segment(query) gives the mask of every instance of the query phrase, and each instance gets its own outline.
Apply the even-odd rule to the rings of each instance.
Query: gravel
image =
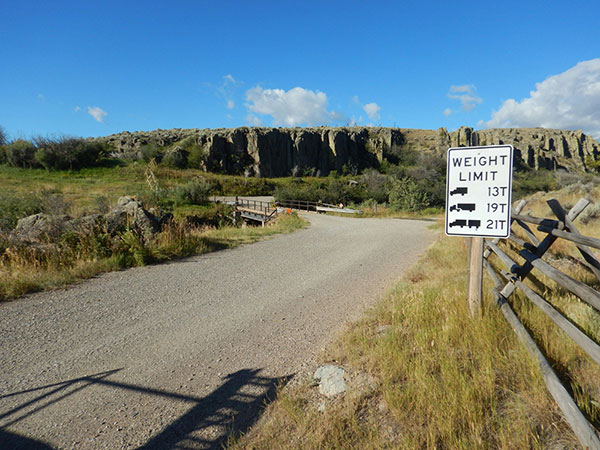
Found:
[[[274,394],[276,386],[312,363],[315,355],[350,321],[374,303],[432,242],[435,234],[427,229],[429,222],[382,219],[350,219],[310,214],[311,228],[288,235],[281,235],[254,244],[170,263],[106,274],[62,290],[36,294],[0,306],[0,448],[27,448],[44,443],[53,448],[219,448],[224,436],[230,431],[244,431],[256,418],[262,404]]]

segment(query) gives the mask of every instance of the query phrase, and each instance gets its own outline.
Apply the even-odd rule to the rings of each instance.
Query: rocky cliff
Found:
[[[585,160],[587,155],[595,159],[600,158],[600,143],[581,132],[538,128],[492,129],[476,131],[466,126],[450,133],[444,128],[429,130],[371,127],[263,128],[249,127],[232,129],[185,129],[157,130],[146,132],[125,132],[96,139],[111,145],[119,155],[141,159],[144,146],[155,145],[169,151],[194,152],[195,165],[211,172],[269,177],[287,176],[294,172],[302,174],[326,175],[332,171],[353,171],[378,166],[385,160],[395,163],[402,159],[402,153],[408,150],[432,152],[442,155],[449,147],[464,146],[511,144],[515,149],[515,167],[530,167],[534,169],[563,169],[577,172],[586,171]]]

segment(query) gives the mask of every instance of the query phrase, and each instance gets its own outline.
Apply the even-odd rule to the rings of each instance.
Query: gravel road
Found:
[[[219,448],[227,429],[243,430],[255,420],[260,408],[278,384],[311,363],[316,353],[343,327],[344,322],[355,318],[409,268],[436,237],[423,221],[344,218],[306,214],[312,225],[308,229],[240,247],[166,264],[106,274],[62,290],[33,295],[0,306],[0,448],[109,448]]]

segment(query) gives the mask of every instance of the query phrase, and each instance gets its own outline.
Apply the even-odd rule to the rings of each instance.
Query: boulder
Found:
[[[70,222],[71,217],[64,215],[52,215],[40,213],[17,220],[17,225],[11,234],[11,237],[19,241],[24,241],[32,243],[40,243],[58,239],[63,233],[75,230]]]
[[[344,377],[344,370],[339,367],[331,365],[325,365],[320,367],[315,371],[314,378],[319,381],[319,389],[320,393],[328,397],[331,397],[342,393],[346,391],[347,387]]]
[[[106,223],[106,228],[108,233],[113,234],[124,230],[129,226],[139,231],[144,237],[149,238],[160,231],[160,222],[158,218],[144,209],[141,203],[132,197],[124,196],[119,199],[115,208],[104,216]]]

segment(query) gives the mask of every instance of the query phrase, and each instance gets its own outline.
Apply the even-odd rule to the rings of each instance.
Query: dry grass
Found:
[[[517,340],[513,332],[488,298],[482,320],[469,320],[465,303],[466,253],[462,239],[442,237],[427,255],[387,297],[361,321],[352,325],[322,358],[342,365],[351,373],[365,374],[375,380],[374,386],[353,388],[341,398],[328,402],[325,415],[315,406],[316,389],[309,378],[283,389],[280,398],[269,406],[260,424],[230,446],[237,448],[443,448],[461,449],[482,448],[547,448],[554,444],[575,447],[576,440],[546,391],[537,368]]]
[[[274,223],[264,228],[254,227],[241,228],[225,227],[219,229],[207,228],[191,228],[182,222],[175,222],[168,226],[153,240],[148,242],[132,231],[127,231],[114,238],[101,233],[90,235],[71,235],[47,247],[8,247],[0,257],[0,301],[16,298],[28,293],[59,287],[109,271],[130,267],[162,262],[170,260],[238,246],[242,244],[254,242],[274,234],[291,232],[307,225],[306,221],[294,214],[290,216],[282,216]]]
[[[280,391],[279,398],[269,406],[258,424],[246,435],[230,441],[230,447],[236,449],[407,448],[472,449],[579,448],[579,443],[546,389],[537,366],[493,303],[487,289],[482,320],[471,321],[466,310],[466,251],[463,239],[441,237],[423,259],[387,297],[360,321],[351,325],[322,356],[322,362],[331,362],[345,367],[350,379],[365,377],[372,383],[351,383],[348,392],[332,400],[321,398],[309,373],[302,375]],[[600,429],[600,385],[597,365],[524,296],[518,294],[511,297],[512,305],[590,421]],[[600,343],[600,320],[598,313],[537,272],[529,283],[592,338]],[[571,206],[583,195],[600,200],[600,189],[584,192],[556,192],[535,195],[527,207],[534,216],[551,217],[544,200],[557,197],[565,207]],[[572,262],[554,259],[553,263],[574,277],[594,283],[588,272]],[[599,238],[598,220],[580,224],[580,232]],[[561,255],[577,255],[572,243],[555,246]],[[487,279],[485,289],[491,286]]]

